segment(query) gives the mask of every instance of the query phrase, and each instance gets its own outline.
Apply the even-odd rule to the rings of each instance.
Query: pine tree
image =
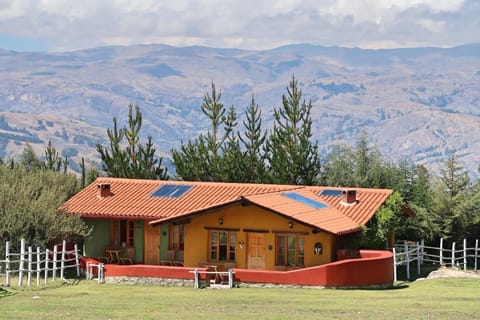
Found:
[[[343,144],[333,146],[332,149],[328,155],[325,166],[325,184],[331,186],[339,186],[348,187],[355,186],[355,176],[354,178],[355,163],[354,150],[347,145]]]
[[[442,228],[443,237],[456,241],[462,240],[465,236],[470,222],[469,202],[470,198],[469,189],[470,183],[470,179],[468,174],[458,162],[458,160],[454,154],[451,154],[445,163],[445,167],[441,169],[441,176],[436,188],[435,196],[434,211],[441,219],[443,223]]]
[[[56,150],[53,146],[50,139],[49,139],[47,147],[44,153],[45,153],[45,157],[44,166],[47,170],[56,171],[58,172],[63,171],[63,173],[66,173],[68,166],[68,161],[67,157],[61,158]]]
[[[146,144],[141,144],[139,136],[142,124],[142,115],[138,106],[129,105],[128,126],[118,129],[117,118],[113,118],[113,129],[107,129],[107,134],[110,141],[109,148],[105,147],[100,144],[96,144],[97,150],[100,154],[102,161],[102,167],[106,174],[111,177],[130,178],[153,179],[159,179],[163,180],[168,179],[167,169],[162,166],[162,158],[157,158],[155,155],[156,150],[152,142],[152,137],[148,136]],[[126,144],[126,147],[121,147]]]
[[[107,176],[116,177],[128,177],[128,159],[127,155],[121,147],[121,144],[125,134],[125,128],[118,128],[117,118],[115,116],[113,119],[113,129],[107,129],[107,135],[109,139],[110,148],[108,149],[100,144],[96,145],[97,150],[100,154],[101,158],[103,162],[102,166]]]
[[[258,105],[255,102],[254,96],[252,95],[251,104],[246,108],[245,115],[246,119],[242,122],[246,131],[242,134],[238,135],[244,149],[243,157],[244,163],[244,182],[257,183],[265,182],[265,156],[263,152],[263,149],[266,138],[266,132],[262,131],[262,125],[261,112]]]
[[[20,163],[25,167],[27,171],[35,171],[41,169],[43,166],[42,162],[36,154],[32,147],[29,143],[26,143],[21,156],[20,159]]]
[[[218,94],[214,83],[211,83],[211,94],[205,94],[201,107],[202,112],[210,121],[210,128],[205,135],[201,134],[198,138],[191,140],[181,144],[180,150],[172,149],[172,156],[175,167],[178,176],[185,180],[198,181],[218,181],[229,182],[237,181],[236,177],[240,171],[240,164],[234,159],[241,160],[237,157],[241,156],[239,144],[234,130],[237,124],[237,118],[234,106],[229,107],[228,113],[221,101],[221,93]]]
[[[219,181],[230,182],[245,182],[245,165],[244,156],[240,146],[238,135],[234,130],[237,125],[237,115],[233,104],[229,109],[225,119],[225,139],[221,146],[220,169],[219,167],[220,174]]]
[[[268,170],[269,178],[272,183],[284,184],[307,185],[312,185],[320,172],[320,161],[318,153],[318,144],[311,141],[312,135],[312,120],[310,114],[312,107],[311,102],[307,103],[302,98],[302,91],[298,89],[298,82],[293,76],[287,88],[287,94],[282,96],[282,100],[283,104],[282,108],[274,110],[274,128],[266,143],[266,151],[268,163]]]
[[[414,174],[414,178],[412,184],[412,192],[411,197],[406,200],[429,210],[431,209],[433,200],[433,196],[432,183],[430,174],[426,168],[421,165],[415,166]]]
[[[380,153],[375,147],[370,147],[368,144],[368,138],[366,134],[362,134],[357,142],[354,156],[355,162],[354,176],[355,186],[362,187],[379,188],[388,186],[388,170],[393,169],[389,164],[382,161]]]
[[[209,166],[209,156],[208,147],[204,135],[200,134],[198,138],[194,140],[188,140],[187,143],[181,143],[180,150],[172,149],[172,158],[175,166],[177,177],[188,181],[212,181],[212,175]]]

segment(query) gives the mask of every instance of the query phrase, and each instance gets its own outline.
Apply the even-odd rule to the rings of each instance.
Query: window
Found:
[[[113,220],[111,223],[111,233],[110,242],[111,246],[116,247],[125,246],[129,246],[134,247],[134,221],[130,220]]]
[[[170,234],[169,249],[172,250],[176,250],[183,251],[184,249],[184,225],[182,224],[179,224],[175,225],[170,225]]]
[[[283,266],[304,266],[304,240],[303,236],[294,234],[277,234],[276,239],[276,265]]]
[[[235,254],[236,236],[235,232],[223,231],[209,231],[209,252],[208,256],[210,261],[235,261]]]

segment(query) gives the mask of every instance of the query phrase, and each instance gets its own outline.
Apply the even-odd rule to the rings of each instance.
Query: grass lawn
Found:
[[[64,285],[60,284],[41,289],[34,287],[21,289],[11,288],[0,288],[0,319],[192,319],[370,319],[480,319],[480,279],[445,278],[400,284],[393,289],[383,290],[343,290],[308,288],[240,288],[215,290],[172,287],[126,285],[98,284],[94,281],[81,281],[72,285]]]

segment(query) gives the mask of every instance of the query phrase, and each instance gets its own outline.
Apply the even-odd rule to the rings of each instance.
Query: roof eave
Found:
[[[147,216],[142,216],[122,215],[117,215],[97,214],[84,214],[80,215],[80,218],[85,219],[101,219],[122,220],[151,220],[155,219],[155,217]]]

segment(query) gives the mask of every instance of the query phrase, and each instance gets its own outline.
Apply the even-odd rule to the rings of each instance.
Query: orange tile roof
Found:
[[[344,188],[295,186],[288,185],[253,184],[202,182],[169,181],[111,178],[102,177],[97,179],[91,184],[67,201],[59,210],[80,214],[84,218],[148,219],[153,224],[189,216],[228,205],[247,201],[296,221],[336,234],[350,233],[359,230],[361,225],[367,223],[392,192],[392,190],[351,188],[357,190],[357,203],[351,206],[342,204],[339,197],[319,195],[323,189],[338,190],[346,190]],[[151,197],[152,193],[156,191],[161,185],[184,185],[193,186],[180,198]],[[326,204],[329,208],[317,209],[284,196],[284,192],[294,192],[312,200],[320,201]],[[97,196],[97,184],[110,184],[111,196],[101,198]]]
[[[367,223],[392,192],[392,190],[384,189],[367,189],[355,188],[357,195],[356,197],[357,201],[354,205],[343,204],[340,196],[326,196],[320,195],[322,190],[337,190],[342,191],[346,188],[316,187],[302,187],[304,188],[295,190],[296,193],[309,199],[320,202],[328,206],[327,208],[321,208],[317,209],[308,205],[292,200],[284,196],[284,192],[278,192],[265,195],[257,195],[245,196],[244,198],[255,204],[296,220],[335,234],[341,234],[354,232],[360,230],[362,225]]]

